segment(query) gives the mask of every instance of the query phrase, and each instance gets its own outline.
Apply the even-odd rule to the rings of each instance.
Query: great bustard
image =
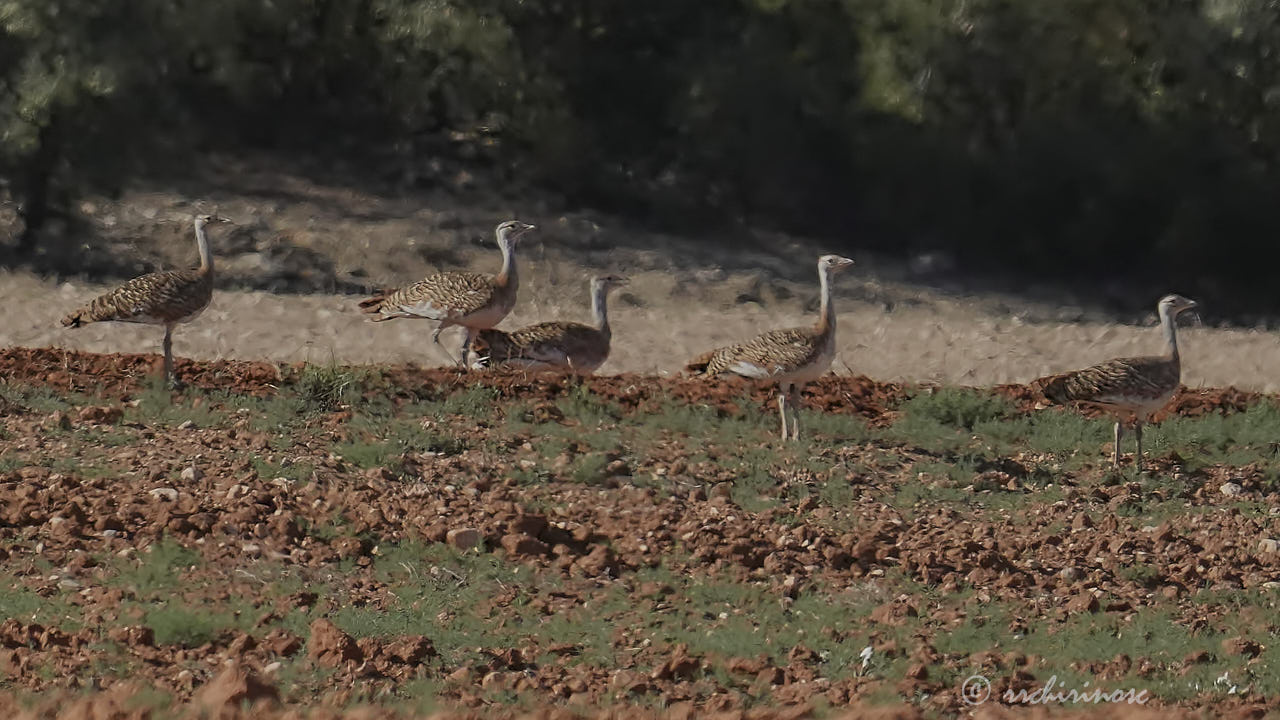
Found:
[[[628,279],[619,275],[601,275],[591,279],[591,311],[595,326],[572,322],[557,321],[540,323],[508,332],[496,329],[479,330],[472,348],[476,356],[475,367],[504,365],[534,369],[564,369],[581,374],[591,374],[607,360],[610,351],[611,333],[607,311],[607,296],[610,291],[626,284]]]
[[[452,361],[466,367],[469,347],[477,330],[495,327],[511,310],[517,299],[518,279],[515,255],[517,241],[536,226],[512,220],[498,224],[495,234],[503,259],[502,268],[497,275],[466,272],[448,272],[432,275],[414,284],[364,300],[358,305],[377,322],[401,318],[427,319],[438,322],[431,339]],[[439,336],[444,329],[455,325],[466,327],[467,333],[460,364],[440,343]]]
[[[1115,359],[1083,369],[1037,379],[1031,384],[1048,400],[1055,403],[1079,402],[1103,408],[1115,417],[1114,434],[1113,465],[1119,468],[1120,448],[1124,421],[1131,421],[1135,424],[1136,464],[1140,472],[1142,464],[1142,425],[1150,421],[1151,416],[1167,404],[1180,386],[1180,360],[1177,342],[1177,317],[1184,311],[1197,307],[1197,303],[1178,294],[1164,296],[1158,303],[1158,312],[1167,346],[1164,355]]]
[[[151,273],[135,278],[95,299],[62,319],[63,326],[77,328],[89,323],[111,321],[162,325],[165,329],[163,343],[165,379],[172,387],[178,386],[173,366],[172,331],[175,325],[192,321],[208,307],[212,298],[214,272],[213,259],[206,234],[206,225],[229,222],[226,218],[214,215],[199,215],[193,221],[200,262],[199,268]]]
[[[832,275],[853,265],[853,260],[835,255],[824,255],[817,260],[821,289],[821,305],[818,321],[814,326],[770,331],[741,344],[714,350],[700,356],[686,365],[686,370],[706,376],[734,374],[749,378],[775,382],[779,385],[778,403],[781,422],[781,438],[787,440],[789,426],[791,439],[798,439],[799,431],[795,409],[799,402],[799,387],[819,377],[829,368],[834,355],[836,327],[836,314],[833,308],[831,281]],[[787,405],[792,405],[792,418],[788,427]]]

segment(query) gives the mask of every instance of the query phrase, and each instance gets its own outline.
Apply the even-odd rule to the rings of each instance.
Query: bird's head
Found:
[[[505,247],[509,247],[513,246],[526,234],[535,229],[534,225],[514,220],[509,220],[498,225],[496,229],[496,235],[499,245]]]
[[[614,274],[607,274],[594,277],[592,281],[593,288],[602,289],[606,291],[625,286],[629,283],[629,279],[625,276]]]
[[[1170,294],[1165,296],[1159,301],[1158,309],[1161,316],[1168,315],[1175,318],[1184,311],[1197,308],[1199,303],[1177,294]]]
[[[210,225],[225,223],[230,223],[231,221],[224,217],[214,214],[200,214],[195,219],[196,226],[204,227]]]
[[[854,264],[854,261],[848,258],[832,254],[820,256],[818,264],[820,272],[837,273],[846,269]]]

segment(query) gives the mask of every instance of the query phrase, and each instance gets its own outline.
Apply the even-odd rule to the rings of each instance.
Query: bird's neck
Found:
[[[824,270],[819,270],[821,302],[816,330],[820,333],[827,333],[834,332],[836,323],[836,317],[834,312],[831,286],[829,273]]]
[[[507,287],[514,288],[518,283],[518,278],[513,246],[509,243],[504,242],[500,244],[503,260],[501,269],[499,273],[496,277],[496,284],[501,287]]]
[[[607,298],[608,290],[605,286],[601,285],[593,287],[591,306],[592,317],[597,328],[603,333],[609,333],[610,331],[607,314]]]
[[[195,227],[195,232],[200,260],[200,270],[205,273],[212,273],[213,269],[213,260],[208,241],[205,228],[198,223]]]
[[[1177,329],[1176,318],[1174,314],[1168,311],[1162,309],[1160,316],[1163,330],[1167,346],[1167,356],[1174,360],[1179,360],[1179,352],[1177,342]]]

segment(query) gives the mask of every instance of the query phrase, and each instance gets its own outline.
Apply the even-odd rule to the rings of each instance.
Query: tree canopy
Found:
[[[949,250],[963,266],[1013,268],[1030,273],[1115,279],[1228,297],[1230,302],[1278,309],[1265,280],[1280,226],[1271,205],[1280,190],[1276,104],[1280,101],[1280,3],[1270,0],[648,0],[131,0],[0,0],[0,173],[31,227],[83,188],[116,186],[147,171],[148,159],[222,147],[353,157],[413,177],[413,168],[465,149],[497,172],[556,189],[569,199],[670,227],[742,221],[829,237],[833,243],[895,251]]]

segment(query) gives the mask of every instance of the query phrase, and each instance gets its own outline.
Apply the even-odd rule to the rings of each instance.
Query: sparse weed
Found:
[[[151,377],[145,383],[142,391],[138,396],[136,406],[126,410],[126,419],[145,424],[175,426],[189,421],[197,427],[215,427],[225,419],[224,415],[211,409],[210,397],[197,390],[190,390],[177,399],[161,377]]]
[[[204,607],[192,608],[168,603],[150,606],[144,613],[144,624],[152,629],[157,645],[178,645],[189,648],[211,642],[220,632],[237,627],[235,616],[229,613],[216,612]]]
[[[41,386],[29,386],[7,380],[0,381],[0,399],[18,407],[37,413],[52,413],[60,410],[65,411],[77,404],[83,404],[81,396],[59,393],[50,388]]]
[[[27,464],[13,452],[6,452],[0,455],[0,473],[6,473],[18,470]]]
[[[109,584],[131,590],[140,598],[145,599],[163,594],[179,586],[182,573],[191,567],[199,565],[202,560],[198,554],[170,540],[164,540],[150,546],[148,550],[142,553],[138,561],[123,560],[125,567],[117,571]],[[139,562],[135,567],[132,562]]]
[[[801,432],[815,440],[845,444],[854,444],[865,442],[871,435],[866,421],[859,416],[832,413],[803,411],[799,413]]]
[[[351,422],[352,433],[360,437],[335,445],[334,452],[361,468],[385,467],[406,453],[437,452],[447,454],[458,454],[467,448],[460,439],[432,430],[424,429],[420,423],[407,420],[361,416]]]
[[[902,408],[907,417],[936,423],[941,425],[972,430],[976,424],[1004,419],[1013,413],[1013,405],[1004,398],[986,391],[966,388],[941,388],[931,392],[918,393],[905,402]]]
[[[6,574],[0,575],[0,617],[16,619],[24,623],[37,622],[50,625],[59,625],[64,621],[72,609],[58,598],[46,598],[27,588],[16,578]]]
[[[498,406],[496,402],[498,395],[496,390],[482,385],[473,385],[464,389],[451,392],[440,401],[423,405],[423,410],[437,416],[447,416],[454,415],[469,418],[492,418]]]
[[[599,428],[616,424],[623,415],[623,411],[616,404],[593,395],[585,384],[577,384],[565,396],[556,403],[558,408],[566,418],[572,418],[580,423],[582,430],[593,431]]]
[[[364,387],[369,378],[369,372],[331,363],[324,365],[305,364],[293,388],[297,395],[300,411],[306,413],[320,413],[334,411],[345,405],[353,405],[359,401]]]
[[[573,482],[590,485],[597,484],[605,479],[605,470],[610,461],[604,453],[593,452],[580,455],[574,463],[570,472],[570,477]]]

